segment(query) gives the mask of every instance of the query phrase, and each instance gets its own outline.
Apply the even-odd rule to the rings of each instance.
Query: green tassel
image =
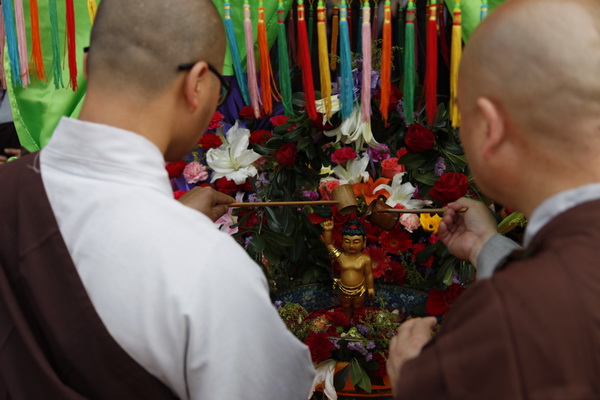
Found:
[[[57,13],[56,0],[49,0],[49,14],[51,31],[52,53],[53,54],[52,65],[55,89],[64,88],[64,84],[63,80],[61,64],[60,49],[58,27],[58,17]]]
[[[405,40],[405,34],[404,11],[401,2],[400,3],[398,9],[397,27],[398,37],[398,41],[397,41],[399,48],[397,59],[397,73],[400,78],[404,73],[404,58],[405,50],[404,52]]]
[[[414,2],[410,0],[407,9],[405,41],[404,68],[404,76],[403,105],[405,117],[408,125],[413,124],[414,120],[414,101],[415,79],[415,50],[414,46],[415,38],[415,21],[416,11]]]
[[[285,12],[283,6],[283,2],[280,0],[278,11],[279,20],[278,27],[278,36],[277,40],[278,44],[279,83],[285,115],[289,117],[294,117],[294,112],[292,104],[291,74],[289,64],[288,51],[286,34],[285,17]]]

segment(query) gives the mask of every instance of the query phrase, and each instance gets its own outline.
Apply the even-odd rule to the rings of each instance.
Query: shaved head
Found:
[[[137,96],[151,96],[162,92],[174,81],[178,74],[177,65],[199,61],[205,61],[221,71],[225,49],[224,29],[219,14],[210,0],[181,0],[175,1],[153,0],[103,0],[100,5],[92,31],[87,65],[88,69],[89,90],[105,90]]]
[[[461,88],[461,108],[467,113],[473,110],[477,97],[485,96],[501,104],[516,124],[529,134],[565,140],[570,128],[576,125],[589,123],[589,116],[600,116],[600,0],[509,0],[493,12],[474,33],[466,46],[460,72],[459,84]],[[586,126],[586,132],[592,127]]]

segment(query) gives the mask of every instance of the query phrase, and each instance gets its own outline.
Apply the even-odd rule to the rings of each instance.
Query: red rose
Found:
[[[412,124],[409,128],[404,139],[407,150],[412,153],[423,152],[432,149],[435,142],[435,137],[434,133],[430,130],[419,124]]]
[[[172,162],[168,163],[165,168],[168,171],[169,179],[177,178],[177,177],[181,176],[186,166],[186,162],[182,160],[178,160],[180,161]]]
[[[277,126],[281,125],[289,123],[288,122],[288,120],[286,116],[284,115],[278,115],[270,118],[270,121],[273,126]]]
[[[398,157],[391,157],[386,159],[381,162],[382,170],[382,176],[388,178],[392,179],[396,175],[399,173],[405,172],[405,168],[403,164],[398,164]]]
[[[246,182],[241,185],[236,184],[233,180],[230,180],[225,177],[221,177],[214,182],[216,190],[229,195],[233,195],[239,191],[246,191],[251,190],[250,185]]]
[[[215,129],[220,127],[223,120],[225,116],[218,111],[215,111],[215,112],[212,117],[211,121],[207,129]]]
[[[177,200],[181,197],[186,193],[187,193],[187,191],[177,190],[179,191],[175,191],[174,194],[173,193],[175,199]]]
[[[249,140],[250,145],[260,144],[258,145],[263,145],[272,137],[272,133],[270,131],[266,130],[256,130],[251,133]]]
[[[450,308],[451,304],[455,302],[464,290],[459,284],[453,283],[443,291],[438,289],[433,289],[429,291],[426,303],[426,310],[427,314],[434,316],[444,315]]]
[[[201,138],[199,142],[199,144],[202,148],[206,149],[217,148],[221,146],[222,144],[222,140],[217,134],[208,132],[210,133],[204,133]]]
[[[355,156],[357,155],[353,148],[349,147],[343,147],[339,149],[338,149],[333,153],[331,157],[331,161],[340,164],[350,160],[352,160],[357,157]]]
[[[246,106],[242,108],[239,113],[239,116],[246,119],[254,119],[255,117],[254,108],[251,106]],[[261,118],[262,116],[262,110],[261,112]]]
[[[276,152],[275,156],[278,163],[283,166],[287,167],[291,167],[295,164],[296,160],[296,145],[293,143],[286,143],[279,148]]]
[[[319,333],[312,333],[306,338],[305,343],[309,348],[313,362],[317,363],[317,364],[327,359],[331,358],[334,347],[333,343],[329,339],[328,334],[324,332]]]
[[[429,196],[433,198],[441,201],[444,203],[452,202],[464,196],[468,192],[469,182],[467,176],[461,173],[451,172],[444,174],[435,182],[433,188],[429,191]]]

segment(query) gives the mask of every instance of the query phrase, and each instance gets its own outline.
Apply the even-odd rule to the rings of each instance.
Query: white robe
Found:
[[[231,237],[219,231],[206,216],[174,200],[162,155],[156,146],[145,138],[135,133],[103,125],[63,118],[47,146],[40,154],[42,179],[64,240],[94,307],[111,335],[130,356],[169,387],[182,399],[306,399],[314,376],[314,371],[307,348],[287,330],[271,303],[264,273]]]

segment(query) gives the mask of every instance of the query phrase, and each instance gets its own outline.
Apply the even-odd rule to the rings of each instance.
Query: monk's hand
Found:
[[[4,164],[8,162],[9,158],[14,157],[18,158],[21,157],[21,150],[17,148],[7,148],[3,151],[8,155],[6,156],[0,156],[0,164]]]
[[[448,204],[447,208],[440,223],[438,233],[439,237],[448,248],[451,254],[463,260],[469,260],[476,268],[477,264],[477,258],[481,249],[490,238],[497,233],[497,225],[489,210],[485,204],[481,202],[465,198],[461,198],[456,201]],[[466,212],[459,212],[462,208],[467,208]]]
[[[422,349],[432,338],[432,329],[436,324],[436,317],[427,317],[425,318],[414,318],[405,322],[399,327],[397,335],[393,337],[390,343],[389,354],[386,365],[388,374],[392,383],[396,382],[401,373],[402,366],[408,361],[415,358],[421,353]]]
[[[195,188],[187,192],[178,199],[182,204],[201,212],[207,216],[214,222],[228,211],[228,204],[233,203],[235,199],[231,197],[215,190],[210,187],[195,187]]]

